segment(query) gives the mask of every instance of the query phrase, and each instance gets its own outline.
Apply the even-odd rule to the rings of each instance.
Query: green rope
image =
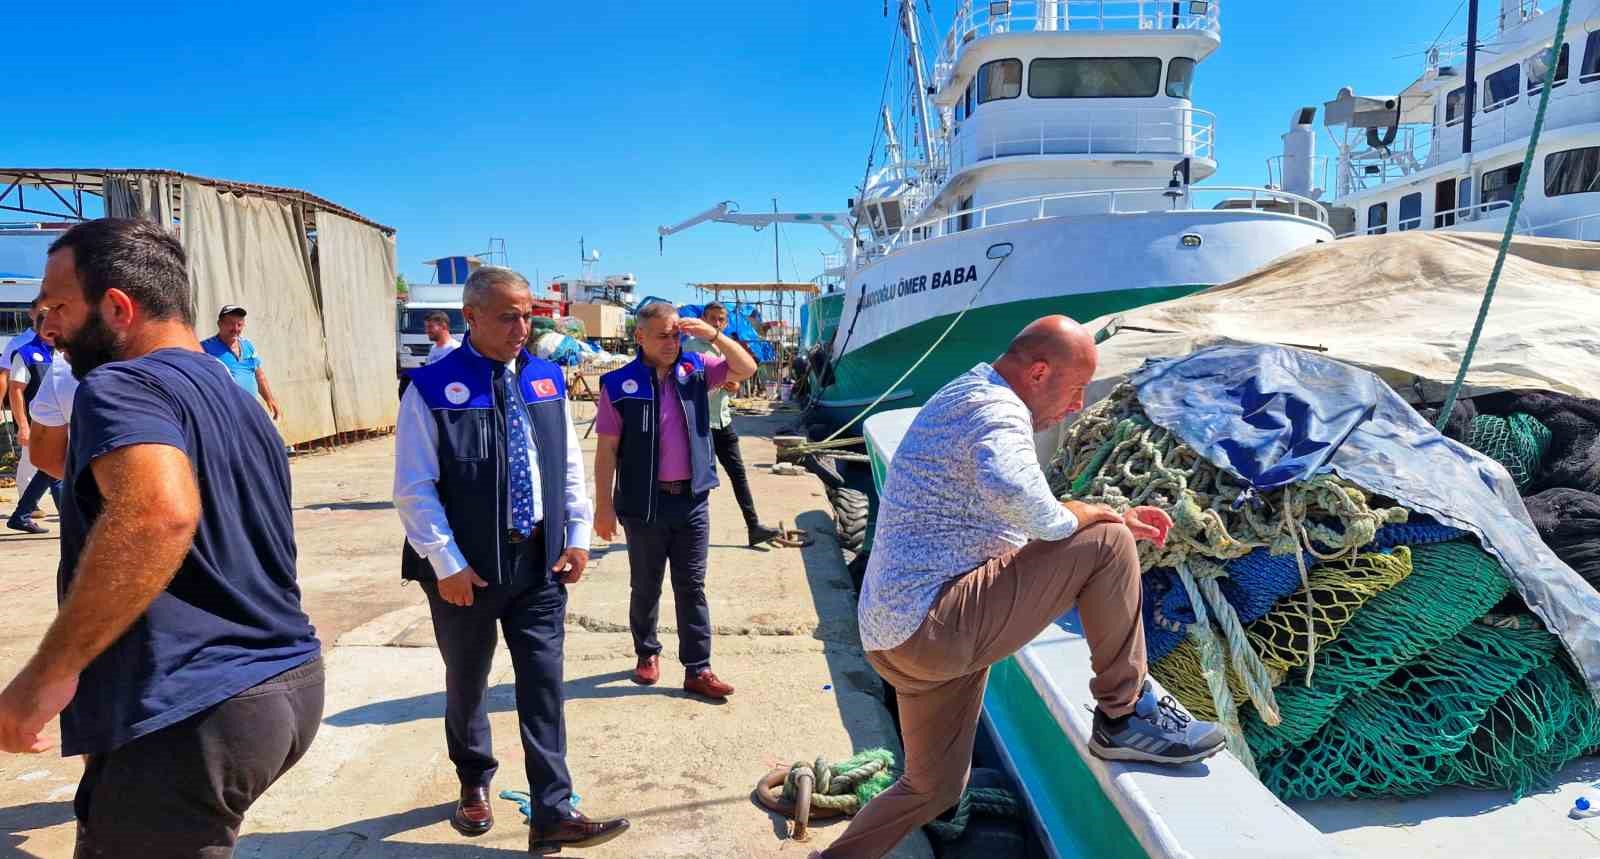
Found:
[[[794,802],[798,795],[798,778],[803,774],[809,774],[813,777],[812,806],[854,815],[865,803],[888,787],[895,780],[891,771],[894,761],[893,753],[885,749],[867,749],[844,761],[831,765],[820,755],[814,762],[797,762],[791,767],[783,785],[782,796],[786,801]]]
[[[1436,425],[1436,429],[1443,430],[1452,414],[1486,321],[1493,297],[1512,239],[1528,179],[1532,172],[1533,159],[1542,130],[1553,87],[1559,53],[1564,41],[1572,0],[1563,0],[1552,44],[1547,60],[1547,70],[1534,122],[1507,218],[1505,228],[1482,302],[1455,379],[1440,410]]]
[[[1023,811],[1021,804],[1012,792],[998,788],[969,788],[963,794],[951,819],[947,821],[937,819],[924,826],[925,831],[939,841],[947,843],[957,841],[962,837],[974,814],[992,817],[1012,819],[1020,817]]]

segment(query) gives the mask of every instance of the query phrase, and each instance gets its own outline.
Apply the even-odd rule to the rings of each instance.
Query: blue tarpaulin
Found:
[[[1332,472],[1372,493],[1392,498],[1401,505],[1477,535],[1485,549],[1497,557],[1528,605],[1565,644],[1592,690],[1600,690],[1600,594],[1553,554],[1535,532],[1514,484],[1501,465],[1440,434],[1397,394],[1372,373],[1300,350],[1265,345],[1222,345],[1200,350],[1182,358],[1151,360],[1129,377],[1147,416],[1208,459],[1265,492],[1319,473]]]
[[[756,306],[736,302],[724,304],[729,316],[729,322],[724,333],[739,341],[752,355],[759,362],[769,362],[776,359],[776,350],[771,343],[763,339],[751,321],[752,314],[756,321],[760,322],[760,311]],[[687,304],[679,307],[678,312],[681,317],[701,318],[705,305]]]

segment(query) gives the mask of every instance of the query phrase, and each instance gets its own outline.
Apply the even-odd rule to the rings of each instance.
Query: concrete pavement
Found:
[[[628,583],[625,548],[598,541],[591,570],[570,593],[565,670],[569,759],[582,810],[594,815],[626,814],[634,823],[630,834],[598,849],[562,853],[590,857],[800,857],[837,837],[843,823],[822,824],[805,845],[786,840],[783,823],[752,803],[751,788],[772,767],[822,754],[834,760],[871,745],[898,749],[875,675],[860,654],[849,582],[820,485],[813,478],[773,475],[770,433],[786,424],[782,416],[740,417],[744,453],[763,519],[809,530],[815,543],[806,549],[749,550],[730,490],[714,491],[708,591],[714,628],[713,667],[739,690],[721,706],[682,693],[669,585],[662,607],[663,679],[656,688],[637,687],[627,679],[634,661],[627,625]],[[526,832],[514,803],[495,800],[496,828],[482,839],[463,840],[447,824],[458,787],[442,741],[442,671],[421,593],[397,579],[402,532],[390,502],[393,439],[383,438],[294,459],[295,517],[304,603],[324,641],[329,683],[324,722],[309,755],[250,811],[236,856],[326,858],[524,856]],[[69,857],[72,843],[71,798],[81,764],[47,756],[0,756],[0,855]],[[0,576],[7,596],[0,604],[0,682],[26,660],[54,614],[55,539],[0,532]],[[491,677],[490,715],[502,768],[494,789],[526,789],[515,722],[510,661],[501,650]],[[894,854],[905,859],[932,855],[919,834]],[[16,490],[0,488],[0,510],[8,510]],[[593,438],[583,444],[592,463]]]

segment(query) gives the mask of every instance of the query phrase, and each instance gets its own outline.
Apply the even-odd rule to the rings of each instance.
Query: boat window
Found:
[[[1028,91],[1031,98],[1140,98],[1156,96],[1160,88],[1162,61],[1157,58],[1120,57],[1116,58],[1040,58],[1030,62]]]
[[[1520,65],[1513,65],[1500,70],[1486,77],[1484,83],[1483,105],[1485,113],[1499,109],[1515,102],[1519,92]]]
[[[1192,95],[1192,87],[1196,60],[1178,57],[1169,61],[1166,89],[1166,95],[1173,98],[1190,99]]]
[[[1416,229],[1421,226],[1422,200],[1421,192],[1416,192],[1402,197],[1399,202],[1398,221],[1397,228],[1400,232]]]
[[[1600,30],[1589,33],[1586,43],[1584,58],[1580,73],[1579,83],[1586,83],[1600,79]]]
[[[995,100],[1016,98],[1021,94],[1022,66],[1019,59],[1004,59],[987,62],[978,69],[976,98],[978,105]]]
[[[954,111],[954,119],[957,124],[961,123],[965,118],[965,106],[964,99],[957,102]]]
[[[893,233],[897,232],[902,228],[903,224],[900,201],[896,200],[887,200],[881,203],[881,208],[884,226],[888,232]]]
[[[1458,204],[1463,211],[1471,207],[1473,197],[1473,180],[1471,176],[1462,178],[1458,182],[1458,191],[1457,196]]]
[[[1458,124],[1462,121],[1466,98],[1464,86],[1449,92],[1445,101],[1445,122],[1446,126]]]
[[[972,113],[974,105],[974,89],[976,81],[969,81],[964,93],[963,100],[965,108],[965,114],[970,117]]]
[[[1491,204],[1511,201],[1514,195],[1517,182],[1521,175],[1522,164],[1518,163],[1497,170],[1487,171],[1482,174],[1481,197],[1480,201],[1486,210]],[[1466,200],[1462,205],[1469,205],[1471,200]]]
[[[1542,90],[1547,71],[1548,55],[1547,51],[1542,51],[1525,62],[1527,73],[1527,89],[1530,96],[1537,94]],[[1569,45],[1563,43],[1557,62],[1552,88],[1560,87],[1567,79],[1569,71]]]
[[[1545,159],[1545,193],[1547,197],[1600,191],[1600,147],[1587,147],[1548,154]]]
[[[959,215],[957,229],[963,231],[972,229],[974,222],[974,214],[971,210],[973,206],[974,199],[971,195],[957,202],[957,209],[964,213]]]
[[[1369,207],[1367,221],[1367,233],[1373,235],[1379,235],[1387,233],[1388,205],[1386,202],[1378,204]]]

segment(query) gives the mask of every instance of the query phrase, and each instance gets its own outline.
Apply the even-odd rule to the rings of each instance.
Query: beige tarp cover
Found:
[[[214,335],[217,310],[225,304],[238,304],[248,311],[245,337],[253,342],[262,360],[262,367],[283,414],[277,428],[290,444],[334,435],[335,428],[328,356],[324,343],[324,328],[312,279],[309,257],[298,212],[288,204],[260,196],[242,196],[186,180],[182,186],[182,240],[189,258],[191,283],[197,312],[197,330],[202,338]]]
[[[393,238],[370,226],[324,211],[316,214],[317,237],[316,262],[322,299],[323,322],[332,381],[332,403],[335,425],[339,432],[394,425],[398,410],[397,387],[394,380],[396,329],[393,298],[396,275]]]
[[[1492,268],[1500,237],[1482,234],[1413,231],[1408,233],[1346,239],[1293,252],[1236,281],[1185,297],[1090,322],[1093,331],[1116,320],[1120,329],[1100,346],[1100,365],[1090,399],[1104,394],[1113,382],[1151,357],[1178,356],[1222,340],[1314,347],[1323,355],[1373,370],[1410,399],[1439,400],[1456,373]],[[1468,393],[1521,388],[1545,389],[1600,398],[1600,244],[1543,239],[1517,239],[1511,247],[1467,381]]]

